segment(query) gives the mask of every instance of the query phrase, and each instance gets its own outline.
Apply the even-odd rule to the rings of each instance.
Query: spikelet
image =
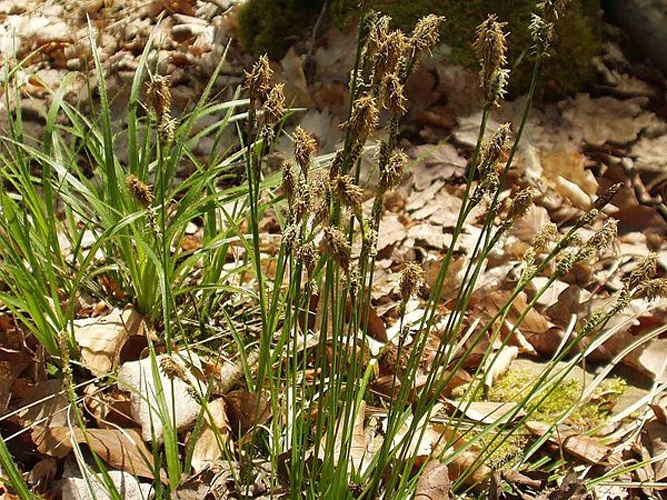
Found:
[[[266,96],[270,89],[270,78],[272,73],[267,55],[265,54],[258,59],[253,66],[250,72],[244,71],[245,80],[244,87],[249,93],[251,100],[256,101],[262,101]]]
[[[339,229],[329,226],[324,229],[323,234],[323,238],[321,244],[321,250],[323,254],[328,255],[337,263],[340,268],[347,272],[349,269],[351,257],[351,248],[344,235]]]
[[[151,205],[154,200],[152,189],[149,185],[143,182],[134,175],[130,173],[126,178],[126,186],[132,195],[139,204],[145,208]]]

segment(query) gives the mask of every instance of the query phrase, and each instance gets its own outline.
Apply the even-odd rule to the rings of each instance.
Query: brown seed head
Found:
[[[177,120],[172,118],[165,114],[160,121],[158,127],[158,132],[161,138],[164,142],[169,143],[173,142],[176,132]]]
[[[567,273],[572,267],[578,258],[577,252],[569,251],[562,256],[556,263],[556,271],[555,269],[556,276],[561,276]]]
[[[431,14],[418,21],[410,38],[410,42],[416,52],[420,52],[429,50],[439,41],[439,30],[441,23],[445,21],[445,17]]]
[[[412,297],[423,281],[424,272],[420,265],[414,262],[408,262],[401,273],[399,285],[400,294],[403,301],[407,301],[411,297]]]
[[[297,240],[299,233],[299,224],[295,221],[288,224],[283,230],[281,236],[281,242],[284,247],[286,254],[291,254]]]
[[[480,176],[484,177],[486,175],[492,170],[496,163],[500,160],[507,150],[510,131],[510,123],[504,123],[499,126],[492,137],[486,140],[482,144],[480,154],[479,168]]]
[[[385,15],[378,18],[371,28],[369,33],[367,46],[366,49],[366,57],[375,58],[378,52],[384,43],[390,31],[390,27],[391,17]]]
[[[617,221],[613,218],[608,218],[605,222],[600,230],[595,233],[588,243],[592,247],[597,250],[602,250],[610,246],[616,240],[618,232],[617,229]]]
[[[293,202],[295,194],[297,182],[296,177],[292,168],[292,163],[284,160],[281,165],[282,177],[282,186],[286,196],[289,205],[291,206]]]
[[[538,231],[533,241],[533,247],[537,253],[541,253],[547,251],[550,243],[556,241],[559,236],[557,225],[551,222],[548,222],[541,227]]]
[[[244,87],[248,92],[252,100],[257,101],[263,100],[266,96],[270,89],[270,80],[272,72],[267,55],[265,54],[258,59],[253,66],[250,72],[244,71],[245,79]]]
[[[280,83],[273,86],[269,92],[263,106],[265,121],[268,125],[274,124],[281,120],[285,113],[285,105],[284,84]]]
[[[509,82],[509,78],[510,70],[506,69],[499,69],[493,73],[484,84],[486,97],[487,102],[497,107],[500,106],[501,101],[503,100],[507,92],[507,86]]]
[[[667,297],[667,278],[654,278],[640,283],[634,296],[636,298],[642,298],[649,301]]]
[[[550,46],[555,36],[554,25],[552,22],[548,22],[537,14],[532,14],[531,21],[529,25],[529,32],[533,41],[532,51],[534,55],[544,58],[549,56],[547,50]]]
[[[364,143],[375,129],[379,116],[379,111],[375,97],[367,95],[363,95],[354,102],[350,119],[347,123],[353,143]]]
[[[309,279],[312,279],[314,270],[316,266],[317,262],[317,256],[314,247],[312,243],[306,243],[308,244],[301,245],[298,251],[298,257],[303,264],[307,271]]]
[[[158,122],[162,122],[165,117],[170,117],[171,104],[170,77],[161,75],[154,75],[147,84],[146,95],[147,105],[155,112]]]
[[[380,176],[379,189],[382,191],[387,191],[393,189],[399,185],[403,177],[408,158],[404,152],[399,150],[400,151],[394,151],[389,158],[389,161],[385,164],[380,164]]]
[[[297,126],[294,132],[295,158],[303,173],[303,174],[307,179],[308,170],[317,149],[317,142],[314,136],[305,130],[301,126]]]
[[[345,206],[349,207],[355,215],[360,215],[363,201],[363,189],[354,183],[354,179],[349,175],[335,177],[332,183],[332,190],[337,198]]]
[[[351,257],[351,248],[346,239],[344,234],[337,228],[329,226],[324,229],[321,247],[322,254],[323,253],[330,256],[346,273],[349,269]]]
[[[381,102],[383,107],[389,110],[392,115],[397,116],[403,116],[406,112],[407,99],[404,94],[404,87],[396,73],[389,73],[383,78],[381,88]]]
[[[602,210],[607,204],[609,204],[614,197],[623,186],[624,184],[621,182],[614,184],[607,189],[604,193],[595,200],[593,207],[598,210]]]
[[[507,219],[510,221],[514,221],[524,216],[528,211],[532,205],[533,201],[534,191],[532,188],[528,188],[520,190],[512,201],[508,212]]]
[[[137,178],[134,174],[129,174],[126,178],[126,186],[132,195],[142,207],[149,207],[154,201],[154,196],[151,187]]]
[[[373,69],[376,79],[380,80],[386,75],[390,73],[395,73],[399,62],[404,52],[407,45],[406,38],[403,32],[398,29],[389,33],[378,47],[378,49],[374,56],[373,63]]]
[[[657,253],[652,252],[640,260],[632,271],[627,279],[627,286],[631,289],[638,287],[644,282],[653,278],[657,272],[658,258]]]
[[[329,170],[329,180],[331,181],[343,173],[344,150],[340,149],[336,151],[336,152],[331,162]]]
[[[184,367],[170,356],[165,356],[160,358],[160,368],[166,376],[170,379],[179,379],[183,381],[187,381],[187,375]]]
[[[536,7],[544,13],[545,18],[550,20],[557,19],[563,15],[570,0],[545,0],[547,1],[538,2]]]
[[[507,23],[497,21],[497,16],[494,14],[490,14],[487,19],[478,26],[476,39],[473,45],[481,65],[481,74],[483,85],[487,88],[493,75],[507,64],[506,54],[507,48],[506,35],[502,30]]]

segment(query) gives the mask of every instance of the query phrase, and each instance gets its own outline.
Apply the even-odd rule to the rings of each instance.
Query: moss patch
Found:
[[[239,37],[245,49],[255,55],[267,54],[273,60],[280,60],[292,44],[306,33],[314,23],[322,7],[322,0],[249,0],[242,7],[239,14]]]
[[[527,89],[532,69],[532,62],[528,52],[530,41],[528,26],[536,2],[528,0],[499,0],[495,2],[476,0],[465,2],[454,0],[413,0],[408,2],[395,0],[374,0],[372,7],[391,16],[395,26],[410,31],[418,19],[431,12],[446,16],[447,20],[441,27],[441,39],[453,48],[452,62],[471,67],[478,66],[471,46],[477,25],[492,11],[502,20],[508,22],[510,52],[508,60],[512,69],[511,92],[517,96]],[[551,50],[552,55],[545,65],[540,80],[540,94],[557,97],[580,90],[592,77],[590,61],[600,48],[595,32],[598,2],[593,0],[576,0],[571,2],[566,16],[558,22],[558,37]],[[323,4],[322,0],[249,0],[242,10],[240,18],[241,38],[246,48],[256,54],[266,52],[274,59],[281,58],[294,40],[300,37],[317,16]],[[358,14],[357,0],[332,0],[328,6],[329,21],[339,26],[349,24]]]
[[[611,408],[625,390],[626,384],[623,379],[612,378],[602,382],[588,402],[579,404],[570,417],[571,421],[578,427],[581,432],[592,429],[602,424],[609,415]],[[580,400],[583,389],[583,383],[577,379],[566,379],[557,384],[551,383],[542,394],[550,393],[540,403],[532,402],[527,405],[526,410],[533,411],[531,418],[550,424],[556,421],[563,413]],[[536,371],[525,369],[512,370],[488,392],[487,396],[490,401],[505,402],[520,402],[532,388],[541,374]]]

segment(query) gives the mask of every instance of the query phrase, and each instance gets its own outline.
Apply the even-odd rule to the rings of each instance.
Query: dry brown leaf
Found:
[[[81,444],[86,444],[103,460],[114,468],[125,471],[140,477],[153,478],[155,471],[152,454],[144,444],[138,432],[133,429],[89,429],[84,432],[80,428],[60,427],[35,427],[30,434],[39,452],[58,458],[63,458],[73,449],[72,439]],[[164,472],[160,471],[161,480],[166,484],[168,481]]]
[[[444,427],[438,424],[433,424],[422,419],[415,427],[411,442],[407,444],[408,448],[406,453],[402,455],[408,458],[418,458],[417,463],[422,463],[432,456],[438,445],[443,445],[447,438]],[[413,422],[414,418],[410,415],[392,438],[392,447],[398,447],[406,437]],[[437,403],[431,414],[437,414],[442,408],[442,404]]]
[[[436,460],[429,460],[421,471],[421,475],[417,483],[414,500],[449,500],[449,496],[450,484],[447,465],[442,464]]]
[[[236,390],[224,395],[226,413],[229,425],[229,428],[237,439],[243,437],[257,425],[261,425],[269,419],[271,415],[271,408],[268,398],[243,390]]]
[[[80,348],[82,363],[97,376],[103,376],[114,370],[121,361],[121,352],[126,343],[131,337],[144,334],[147,329],[142,316],[133,309],[125,310],[114,309],[106,316],[74,320],[74,336]]]
[[[379,253],[391,246],[396,245],[403,241],[408,234],[404,225],[400,220],[398,215],[387,211],[383,216],[380,225],[377,244],[377,251]]]
[[[522,292],[513,300],[507,315],[507,319],[500,328],[501,338],[506,339],[508,335],[513,335],[517,332],[522,333],[525,338],[531,345],[535,346],[532,339],[536,336],[545,334],[551,326],[546,318],[534,308],[527,311],[528,303],[526,294]],[[512,296],[512,291],[498,290],[483,295],[481,299],[483,304],[488,304],[488,309],[487,314],[492,317],[505,306]],[[518,322],[522,315],[525,315],[520,324]],[[521,345],[523,341],[517,341],[516,344]],[[513,326],[517,326],[516,330]]]
[[[86,479],[79,477],[69,477],[65,472],[61,482],[62,498],[72,500],[82,500],[94,498],[96,500],[110,500],[115,497],[109,495],[108,490],[100,474],[91,475]],[[107,473],[109,478],[122,498],[129,500],[137,500],[147,498],[151,498],[154,493],[152,484],[146,483],[140,483],[137,477],[127,472],[121,471],[108,471]]]
[[[118,373],[119,388],[130,392],[132,417],[141,425],[142,436],[146,442],[153,440],[157,443],[163,443],[163,426],[158,409],[159,405],[158,394],[162,394],[169,413],[169,417],[177,430],[185,430],[195,423],[200,413],[201,408],[199,402],[190,391],[195,390],[203,391],[203,383],[196,380],[190,369],[183,364],[183,358],[175,353],[171,355],[159,355],[154,360],[148,358],[138,361],[124,363]],[[166,373],[165,368],[173,363],[179,366],[174,369],[186,378],[187,382],[174,373]],[[188,360],[195,364],[199,363],[199,357],[191,352]],[[153,362],[157,363],[159,375],[157,379],[153,376]]]
[[[631,148],[631,156],[636,159],[635,164],[636,170],[644,172],[653,172],[664,173],[667,162],[667,135],[663,135],[653,138],[643,137]]]
[[[359,474],[363,473],[365,468],[370,464],[371,459],[368,455],[366,435],[364,429],[364,424],[366,408],[366,402],[362,400],[356,413],[352,431],[349,456],[350,460],[348,464],[348,473],[354,471]],[[337,431],[334,440],[335,440],[333,450],[326,450],[327,440],[326,434],[321,440],[321,444],[318,448],[318,458],[322,460],[326,459],[325,455],[332,456],[334,466],[338,465],[341,454],[345,430],[349,427],[342,422],[336,422]]]
[[[663,383],[667,382],[667,339],[662,339],[658,338],[650,341],[644,348],[638,358],[638,362],[643,372],[647,374],[655,381],[659,383]]]
[[[193,468],[196,473],[200,472],[222,457],[223,451],[222,447],[227,439],[229,430],[224,399],[221,398],[208,402],[208,410],[204,415],[204,422],[200,433],[194,446],[191,463]]]
[[[62,379],[52,379],[43,382],[39,382],[28,388],[23,395],[21,402],[22,409],[17,414],[19,420],[23,425],[28,426],[35,424],[44,427],[56,427],[65,426],[68,420],[67,411],[69,407],[69,400],[65,391]]]
[[[506,421],[510,414],[514,413],[519,403],[511,402],[477,401],[469,402],[447,400],[447,403],[454,409],[463,412],[467,418],[477,422],[488,424],[492,424],[501,421]],[[513,419],[519,418],[526,413],[522,409],[514,414]]]
[[[597,439],[587,436],[578,434],[574,431],[558,427],[558,428],[551,430],[551,425],[540,422],[534,421],[529,421],[524,425],[535,435],[539,437],[551,431],[548,441],[557,445],[578,459],[586,463],[597,465],[603,465],[609,463],[610,456],[612,449],[604,445]]]
[[[579,131],[583,136],[583,140],[592,145],[601,146],[607,143],[622,145],[635,141],[641,131],[651,126],[655,120],[655,114],[643,111],[642,107],[648,103],[647,99],[641,97],[622,100],[607,96],[591,99],[588,94],[578,94],[562,113],[563,119],[571,124],[572,128]]]
[[[469,447],[463,451],[459,451],[467,444],[460,434],[451,430],[440,424],[435,424],[436,430],[441,432],[441,437],[434,449],[434,454],[441,454],[443,460],[453,455],[458,452],[454,458],[448,463],[448,469],[449,477],[451,481],[462,479],[463,484],[471,487],[475,490],[484,489],[487,484],[492,471],[489,467],[479,461],[479,449],[474,446]]]
[[[591,198],[595,196],[598,191],[598,183],[591,171],[585,168],[586,157],[578,150],[568,150],[561,148],[551,148],[540,151],[540,160],[543,171],[543,178],[555,184],[556,190],[565,198],[569,200],[568,193],[572,190],[572,197],[582,202],[587,199],[588,205],[577,207],[584,209],[590,208]],[[561,181],[564,185],[560,186]]]
[[[667,477],[667,426],[655,421],[650,421],[645,425],[643,434],[642,441],[650,457],[653,461],[652,465],[654,474],[653,481],[660,482],[664,481]]]
[[[530,244],[533,240],[539,230],[543,228],[544,225],[551,222],[548,212],[543,206],[532,205],[526,214],[515,222],[510,232],[513,235],[523,242]]]

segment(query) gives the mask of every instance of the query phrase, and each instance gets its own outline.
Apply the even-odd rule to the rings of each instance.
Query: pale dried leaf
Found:
[[[104,376],[116,368],[120,359],[120,351],[131,336],[141,334],[145,329],[145,324],[142,316],[133,309],[125,310],[114,309],[106,316],[74,320],[74,336],[81,351],[81,357],[83,364],[97,376]]]
[[[501,377],[507,373],[512,363],[518,356],[519,348],[515,346],[509,346],[507,345],[502,347],[500,351],[488,358],[488,361],[485,367],[485,379],[484,383],[486,387],[492,387]]]
[[[563,112],[563,119],[569,122],[574,130],[578,129],[587,143],[592,145],[601,146],[607,143],[619,145],[627,144],[637,139],[640,132],[651,126],[655,118],[653,113],[643,111],[642,107],[647,104],[647,98],[634,98],[622,100],[607,96],[591,99],[588,94],[578,94],[575,98]]]
[[[155,473],[152,453],[148,449],[142,441],[138,432],[133,429],[88,429],[84,431],[78,428],[64,427],[34,427],[30,435],[38,450],[42,453],[59,458],[66,456],[73,448],[73,440],[80,444],[86,444],[105,462],[114,467],[140,477],[153,478]],[[161,479],[166,482],[166,477],[162,472]]]
[[[635,167],[638,171],[647,172],[654,172],[663,173],[667,171],[667,135],[662,135],[658,137],[642,137],[631,149],[631,155],[635,159]]]
[[[108,490],[104,483],[101,474],[89,475],[89,481],[80,477],[69,477],[65,474],[61,483],[62,493],[62,497],[71,500],[88,500],[92,498],[99,500],[110,500],[115,497],[109,495]],[[127,472],[121,471],[108,471],[108,476],[118,492],[124,500],[148,500],[154,497],[154,491],[153,486],[149,483],[140,483],[138,479],[133,475]]]
[[[162,387],[162,391],[169,417],[178,430],[184,430],[191,426],[197,420],[200,410],[200,405],[190,390],[198,388],[191,383],[187,383],[177,377],[170,378],[161,367],[161,362],[169,355],[159,355],[155,361],[159,368],[159,376],[157,381],[153,376],[152,365],[153,361],[149,358],[123,364],[118,374],[118,381],[121,388],[130,392],[132,416],[141,426],[143,440],[150,441],[153,437],[158,444],[163,442],[163,426],[158,409],[159,383]],[[196,362],[198,358],[195,354],[191,354],[191,359]]]
[[[371,458],[368,453],[366,436],[364,430],[364,423],[366,407],[366,402],[362,401],[354,417],[350,447],[348,469],[348,474],[354,471],[359,474],[363,474],[370,463]],[[345,435],[345,430],[349,428],[349,423],[340,422],[336,422],[337,431],[334,440],[335,440],[333,449],[326,450],[327,440],[326,435],[322,439],[321,444],[318,450],[318,458],[322,460],[326,459],[325,455],[329,455],[333,457],[334,466],[338,465],[343,447],[343,442]]]
[[[667,426],[655,421],[651,421],[646,424],[644,429],[645,433],[643,440],[650,457],[654,460],[652,464],[654,475],[653,481],[661,482],[667,478]]]
[[[587,436],[578,434],[574,431],[560,427],[552,429],[550,425],[545,423],[534,421],[528,421],[525,425],[533,434],[539,437],[549,433],[548,441],[556,444],[579,460],[594,465],[603,465],[608,463],[612,449],[604,445],[597,439]]]
[[[224,399],[220,398],[212,401],[208,403],[208,410],[204,415],[204,422],[200,433],[194,446],[191,463],[195,472],[198,473],[210,466],[217,460],[221,458],[223,453],[222,445],[226,442],[229,430]]]
[[[56,427],[65,426],[68,421],[67,409],[69,408],[69,401],[62,379],[52,379],[43,382],[39,382],[30,387],[24,394],[21,403],[22,409],[18,413],[18,417],[23,424],[27,426],[36,424],[43,427]]]

